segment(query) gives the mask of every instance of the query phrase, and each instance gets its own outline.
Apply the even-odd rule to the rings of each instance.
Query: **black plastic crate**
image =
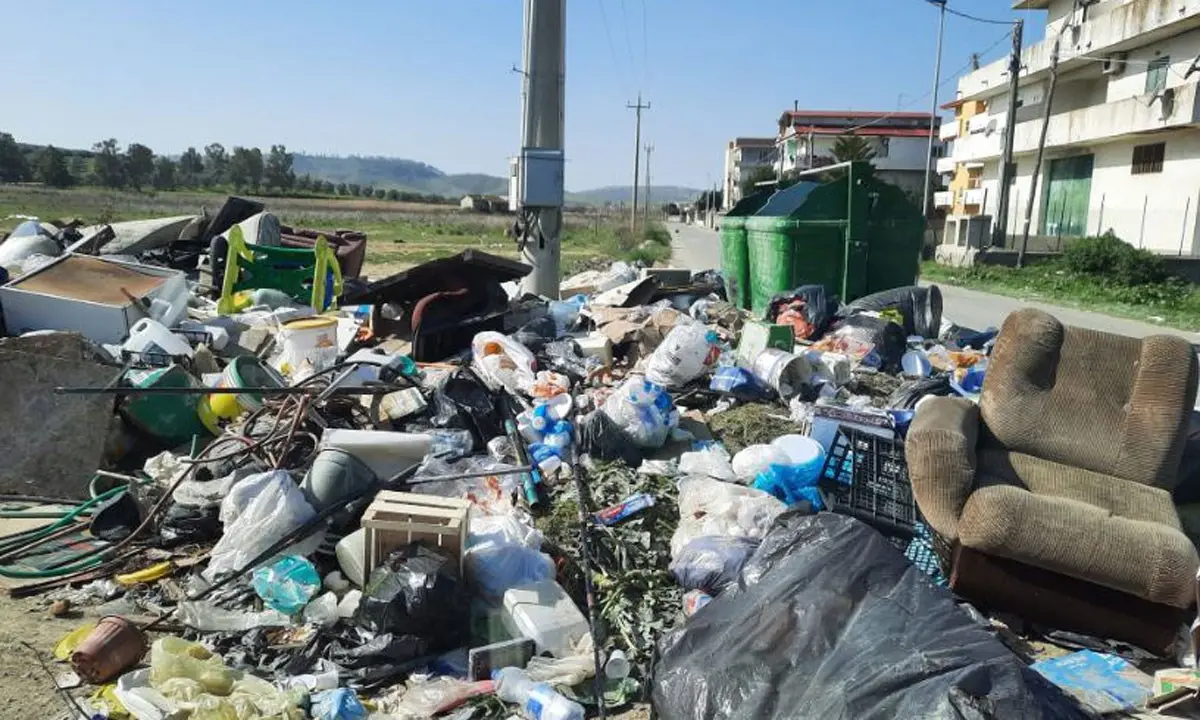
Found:
[[[818,486],[829,510],[857,518],[890,537],[911,539],[921,518],[913,497],[902,441],[878,436],[842,425],[827,457]]]

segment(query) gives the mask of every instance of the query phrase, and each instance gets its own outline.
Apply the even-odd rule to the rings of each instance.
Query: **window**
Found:
[[[1147,68],[1145,90],[1146,94],[1158,95],[1165,90],[1170,59],[1168,56],[1162,56],[1151,61]]]
[[[1139,174],[1162,173],[1165,155],[1165,142],[1137,146],[1133,147],[1132,166],[1132,174]]]

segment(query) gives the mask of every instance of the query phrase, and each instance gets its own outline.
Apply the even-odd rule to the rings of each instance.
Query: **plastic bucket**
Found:
[[[319,316],[291,321],[285,324],[278,337],[283,347],[279,368],[284,373],[290,376],[300,375],[305,377],[333,366],[336,362],[338,353],[337,334],[337,319],[330,317]]]
[[[754,360],[751,370],[755,377],[779,394],[783,399],[789,399],[799,393],[802,386],[809,382],[812,374],[812,368],[807,359],[781,350],[771,348],[760,352]]]
[[[182,443],[190,441],[196,435],[206,436],[210,427],[199,418],[199,407],[202,396],[187,394],[153,394],[141,395],[134,394],[125,396],[120,403],[121,413],[138,430],[169,443]],[[178,366],[149,370],[129,370],[124,378],[135,388],[198,388],[198,382],[189,373]]]
[[[262,408],[262,396],[251,393],[217,394],[204,396],[198,404],[197,411],[198,415],[207,428],[217,436],[222,432],[219,423],[221,419],[234,419],[244,412],[252,412]],[[250,387],[284,387],[285,382],[277,373],[265,366],[254,356],[241,356],[236,358],[227,365],[215,387],[219,389],[232,389]]]

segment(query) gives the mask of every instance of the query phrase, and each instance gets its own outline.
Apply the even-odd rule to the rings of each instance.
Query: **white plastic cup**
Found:
[[[624,652],[618,649],[613,650],[604,666],[604,672],[607,679],[617,681],[622,680],[630,674],[631,668]]]

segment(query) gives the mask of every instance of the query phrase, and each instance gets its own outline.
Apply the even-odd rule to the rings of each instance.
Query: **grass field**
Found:
[[[499,255],[518,257],[515,242],[506,235],[514,216],[473,213],[452,206],[360,199],[270,198],[258,198],[286,224],[326,229],[349,228],[369,234],[367,273],[376,278],[431,259],[475,248]],[[189,191],[148,193],[125,192],[91,188],[58,190],[36,186],[0,185],[0,234],[10,230],[22,221],[12,215],[34,216],[47,221],[78,218],[89,224],[200,213],[202,207],[214,213],[226,199],[224,194]],[[644,238],[634,243],[622,216],[569,213],[564,220],[562,267],[565,275],[590,265],[620,259],[640,259],[650,264],[670,257],[669,237],[660,226],[652,226]]]

